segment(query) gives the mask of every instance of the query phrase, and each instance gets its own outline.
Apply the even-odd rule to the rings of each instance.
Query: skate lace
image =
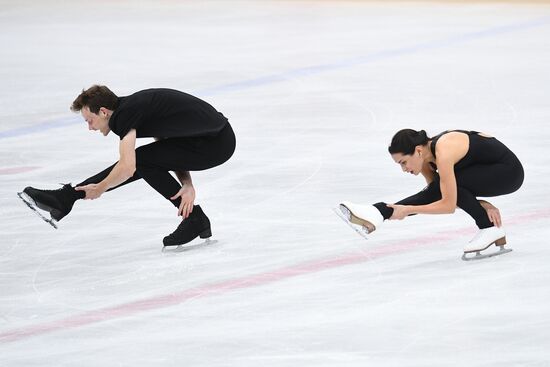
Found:
[[[65,189],[66,186],[71,184],[68,184],[58,183],[63,186],[62,187],[57,189],[53,189],[47,190],[49,189],[43,189],[39,191],[41,191],[49,193],[53,193],[60,192]]]

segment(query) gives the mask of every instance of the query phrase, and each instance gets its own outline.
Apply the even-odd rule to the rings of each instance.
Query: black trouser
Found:
[[[153,188],[168,200],[181,189],[181,184],[171,175],[169,171],[198,171],[208,169],[220,165],[228,160],[234,152],[236,144],[234,133],[229,123],[216,135],[204,137],[169,138],[161,140],[139,147],[135,150],[136,158],[136,170],[133,176],[121,184],[108,190],[112,190],[142,178]],[[81,186],[100,182],[106,178],[117,163],[77,185]],[[178,208],[181,201],[178,197],[176,200],[170,200]],[[81,192],[83,197],[85,193]]]
[[[457,206],[465,211],[473,218],[480,229],[492,227],[493,223],[489,219],[486,211],[480,204],[477,197],[488,197],[497,196],[514,192],[522,185],[524,177],[523,168],[518,158],[509,150],[506,155],[498,162],[491,164],[482,164],[472,165],[455,171],[457,186]],[[441,199],[440,182],[438,175],[423,191],[395,203],[401,205],[424,205],[432,203]],[[374,204],[385,219],[389,219],[393,213],[393,209],[386,206],[386,203],[381,202]]]

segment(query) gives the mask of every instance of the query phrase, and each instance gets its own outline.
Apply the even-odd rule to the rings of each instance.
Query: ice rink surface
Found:
[[[0,265],[0,366],[485,366],[550,366],[550,243],[550,169],[548,150],[550,143],[550,5],[543,2],[517,2],[229,1],[0,1]],[[204,246],[196,240],[183,253],[161,253],[162,238],[179,224],[175,209],[142,181],[108,193],[95,201],[79,201],[57,231],[38,219],[15,195],[26,186],[57,188],[59,183],[77,183],[115,162],[118,156],[118,137],[90,132],[80,116],[67,110],[77,93],[95,83],[107,84],[119,96],[152,87],[169,87],[192,93],[210,102],[230,119],[238,140],[237,152],[224,166],[193,174],[198,200],[212,221],[216,244]],[[341,199],[367,203],[384,200],[392,203],[423,188],[423,179],[403,174],[386,151],[393,133],[405,127],[427,130],[430,135],[452,128],[471,129],[495,135],[520,157],[527,173],[523,188],[511,195],[490,199],[501,211],[512,253],[478,262],[461,262],[462,247],[477,231],[473,221],[459,209],[454,215],[420,216],[385,223],[368,241],[356,235],[331,212]]]

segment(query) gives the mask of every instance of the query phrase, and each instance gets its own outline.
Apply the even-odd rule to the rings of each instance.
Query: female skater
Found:
[[[420,214],[441,214],[454,213],[456,206],[462,209],[474,219],[480,231],[464,248],[464,253],[479,252],[494,244],[501,247],[506,243],[505,234],[498,209],[486,201],[478,200],[477,197],[492,197],[511,193],[519,189],[524,179],[523,167],[516,155],[497,139],[479,132],[458,130],[446,131],[430,139],[424,130],[403,129],[395,134],[388,149],[395,162],[400,165],[404,172],[416,175],[422,174],[429,185],[422,191],[392,205],[381,202],[371,205],[361,205],[345,202],[340,203],[340,210],[350,222],[364,227],[368,233],[373,232],[385,219],[402,219],[409,215]]]

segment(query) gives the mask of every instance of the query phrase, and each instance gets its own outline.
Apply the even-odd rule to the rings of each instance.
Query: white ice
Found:
[[[405,1],[26,1],[0,1],[0,366],[493,366],[550,366],[550,225],[550,167],[548,153],[550,142],[550,5],[543,2]],[[121,96],[150,87],[173,87],[202,97],[229,117],[239,140],[234,158],[221,167],[193,174],[199,201],[211,219],[217,244],[202,247],[195,241],[188,252],[161,254],[161,240],[179,224],[175,209],[142,181],[104,195],[97,201],[80,201],[55,231],[20,202],[15,194],[26,186],[57,188],[59,183],[77,183],[113,163],[118,155],[118,138],[88,131],[81,117],[67,110],[77,93],[95,83],[105,84]],[[518,192],[491,200],[501,209],[511,253],[477,262],[460,261],[463,245],[475,234],[475,224],[464,212],[443,216],[419,216],[385,224],[366,241],[339,220],[331,210],[341,199],[359,202],[396,201],[423,188],[423,179],[403,174],[385,150],[393,133],[404,127],[426,129],[431,135],[451,128],[474,129],[495,135],[520,156],[526,171],[525,183]]]

